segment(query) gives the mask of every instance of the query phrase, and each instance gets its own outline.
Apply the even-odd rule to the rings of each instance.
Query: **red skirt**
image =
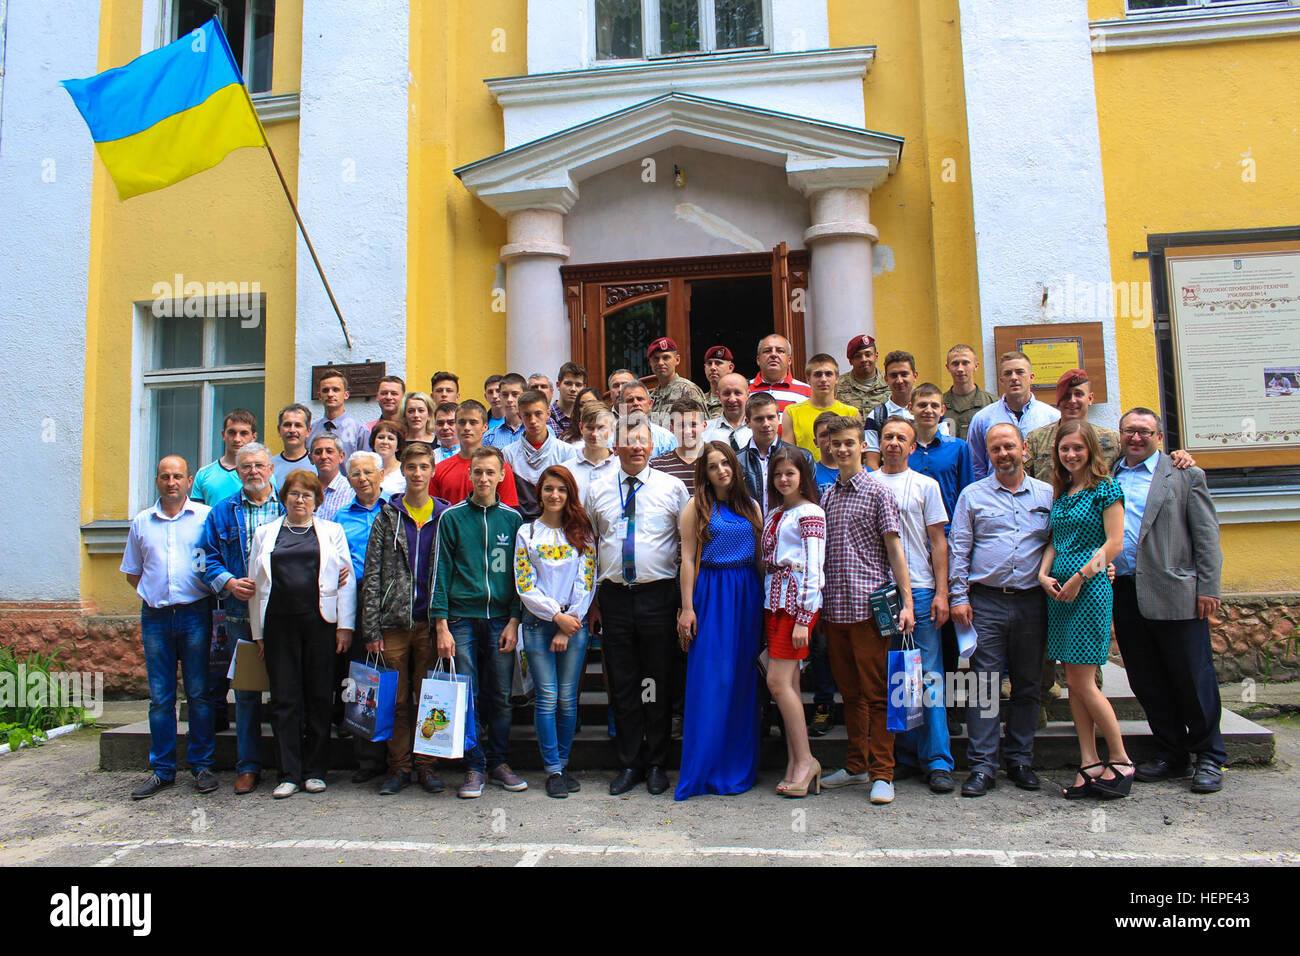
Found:
[[[809,653],[809,645],[805,644],[802,648],[797,649],[793,647],[792,632],[797,622],[794,616],[783,610],[774,611],[764,609],[764,633],[767,643],[769,658],[773,660],[805,660]],[[815,626],[819,615],[819,611],[808,625],[810,633]]]

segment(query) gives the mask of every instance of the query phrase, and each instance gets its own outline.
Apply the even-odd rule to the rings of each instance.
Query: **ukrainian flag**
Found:
[[[88,125],[97,150],[114,181],[121,200],[160,189],[219,164],[235,148],[266,146],[267,142],[222,29],[215,18],[176,41],[141,56],[126,65],[87,78],[61,81]]]

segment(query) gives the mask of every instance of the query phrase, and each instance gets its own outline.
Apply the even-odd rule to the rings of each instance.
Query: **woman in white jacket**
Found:
[[[310,793],[323,792],[328,761],[330,707],[336,653],[343,654],[350,648],[356,608],[356,583],[350,572],[351,557],[344,531],[337,523],[313,517],[324,496],[320,481],[314,473],[300,468],[286,475],[279,493],[287,514],[256,531],[248,564],[255,588],[250,617],[252,635],[267,665],[271,688],[274,731],[282,780],[272,793],[276,799],[288,797],[304,788]]]

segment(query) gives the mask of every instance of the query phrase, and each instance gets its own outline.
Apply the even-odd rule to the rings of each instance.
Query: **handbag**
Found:
[[[443,668],[443,658],[439,658],[435,667],[422,682],[416,716],[413,752],[421,754],[457,760],[477,745],[474,713],[471,680],[469,676],[456,674],[454,657],[449,660],[449,671]]]
[[[394,723],[399,673],[397,669],[386,667],[381,655],[367,653],[365,661],[351,661],[342,697],[345,704],[343,727],[358,737],[375,743],[391,739]],[[372,655],[376,664],[371,665]]]
[[[921,653],[913,641],[911,635],[905,635],[900,650],[888,651],[888,689],[886,729],[892,733],[901,733],[915,729],[923,724],[923,673]]]

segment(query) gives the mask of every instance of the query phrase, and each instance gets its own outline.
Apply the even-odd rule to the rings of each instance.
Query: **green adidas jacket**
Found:
[[[434,586],[429,605],[429,620],[462,618],[520,618],[521,604],[516,590],[512,565],[515,536],[524,519],[514,508],[499,502],[485,508],[474,503],[471,497],[449,508],[440,515],[434,552]]]

